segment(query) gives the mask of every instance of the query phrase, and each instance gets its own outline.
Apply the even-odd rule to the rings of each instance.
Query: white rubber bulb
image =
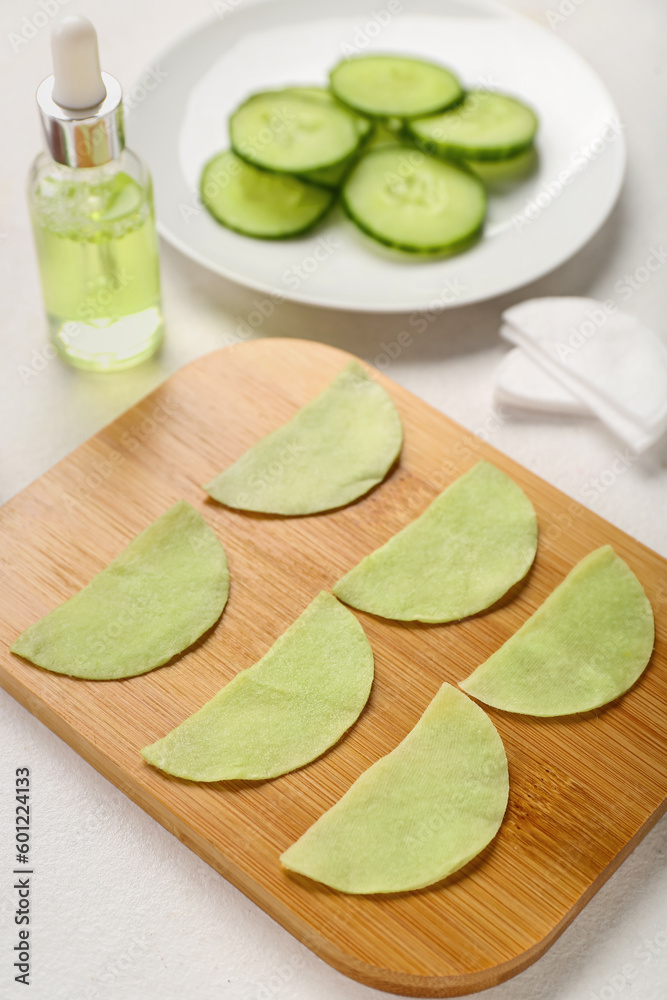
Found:
[[[54,77],[53,100],[65,109],[78,110],[90,108],[99,104],[106,97],[106,89],[101,76],[96,32],[92,23],[85,16],[72,14],[63,18],[53,28],[51,37]]]

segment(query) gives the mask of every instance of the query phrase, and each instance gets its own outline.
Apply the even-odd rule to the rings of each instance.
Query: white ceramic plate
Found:
[[[396,312],[460,305],[493,297],[538,278],[570,257],[596,232],[612,208],[621,186],[625,159],[622,127],[610,96],[590,67],[552,32],[488,0],[377,0],[374,6],[358,0],[216,0],[217,15],[155,59],[143,81],[129,91],[128,142],[150,165],[155,185],[158,222],[161,234],[179,250],[215,272],[262,292],[311,304],[354,310]],[[537,110],[541,123],[538,137],[539,171],[508,194],[491,198],[486,234],[475,247],[453,258],[426,261],[392,253],[369,240],[337,209],[310,234],[287,241],[260,241],[221,228],[199,205],[196,192],[199,174],[206,159],[228,145],[227,124],[230,112],[249,92],[295,84],[325,84],[328,69],[346,53],[376,51],[412,53],[451,65],[467,87],[481,86],[505,91],[525,99]]]

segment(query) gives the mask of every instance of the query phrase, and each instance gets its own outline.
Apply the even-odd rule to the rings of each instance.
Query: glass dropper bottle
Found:
[[[114,77],[100,72],[96,32],[92,24],[82,15],[69,15],[56,24],[51,37],[54,73],[39,86],[37,97],[48,152],[41,153],[34,162],[29,180],[28,197],[44,300],[52,340],[61,358],[78,367],[101,372],[128,368],[152,356],[161,343],[163,331],[158,251],[150,173],[137,156],[125,147],[121,87]]]

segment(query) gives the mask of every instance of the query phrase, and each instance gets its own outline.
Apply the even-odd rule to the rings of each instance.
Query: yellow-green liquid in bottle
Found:
[[[110,371],[130,367],[153,355],[161,343],[163,332],[158,253],[150,175],[129,150],[123,150],[120,158],[102,166],[76,169],[57,164],[44,154],[36,160],[30,185],[29,199],[44,300],[52,340],[59,354],[70,363],[85,369]]]

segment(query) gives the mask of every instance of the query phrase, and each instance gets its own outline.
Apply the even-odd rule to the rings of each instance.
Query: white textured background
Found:
[[[383,995],[354,983],[326,966],[147,816],[4,693],[0,691],[0,998],[26,996],[39,1000],[378,1000]],[[602,231],[574,259],[540,282],[504,298],[443,314],[391,364],[390,376],[638,539],[667,556],[667,470],[659,455],[632,462],[619,474],[618,444],[592,421],[512,420],[492,409],[490,377],[505,349],[496,336],[500,309],[529,295],[572,294],[619,298],[616,284],[635,271],[667,236],[667,200],[665,196],[667,59],[667,8],[662,0],[512,0],[507,4],[548,27],[547,12],[561,17],[551,28],[589,60],[610,88],[626,127],[630,169],[620,202]],[[47,27],[14,51],[9,37],[40,9],[38,0],[2,0],[0,7],[0,67],[3,87],[0,165],[0,300],[2,307],[0,382],[0,500],[9,498],[184,363],[214,348],[252,309],[255,296],[203,271],[165,245],[161,250],[168,342],[161,359],[124,376],[83,375],[43,358],[45,330],[24,197],[27,169],[41,142],[33,96],[37,84],[50,70]],[[667,819],[662,821],[545,956],[519,977],[479,996],[492,1000],[663,1000],[667,994]],[[103,67],[129,85],[160,48],[214,9],[207,0],[42,0],[47,9],[84,12],[99,28]],[[33,975],[29,993],[13,982],[13,789],[15,767],[31,767],[33,791]],[[319,338],[373,360],[405,325],[405,318],[361,317],[283,303],[264,323],[260,335]],[[624,307],[667,336],[667,267],[638,288]]]

